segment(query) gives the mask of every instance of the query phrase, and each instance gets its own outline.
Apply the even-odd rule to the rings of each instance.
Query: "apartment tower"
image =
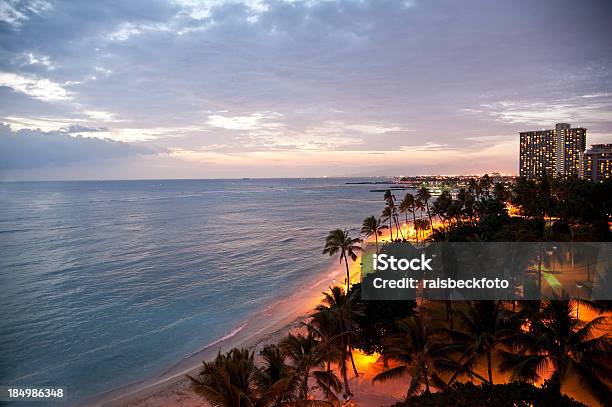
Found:
[[[519,175],[528,178],[539,178],[545,173],[554,176],[581,176],[581,155],[586,148],[586,128],[573,128],[567,123],[558,123],[554,129],[520,132],[520,142]]]
[[[582,155],[581,164],[581,177],[597,182],[612,179],[612,144],[595,144]]]

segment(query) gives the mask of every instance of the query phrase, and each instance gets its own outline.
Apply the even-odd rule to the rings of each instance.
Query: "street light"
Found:
[[[579,320],[579,308],[580,300],[579,298],[575,298],[577,310],[576,308],[576,319]],[[584,286],[584,284],[582,282],[578,281],[576,281],[576,287],[581,291]]]

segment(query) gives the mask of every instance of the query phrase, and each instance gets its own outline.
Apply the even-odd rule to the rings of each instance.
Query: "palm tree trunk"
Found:
[[[300,394],[300,398],[305,399],[307,399],[308,395],[308,383],[309,375],[307,370],[304,379],[303,377],[303,382],[301,383]]]
[[[349,345],[348,347],[349,357],[351,361],[352,367],[356,378],[359,374],[356,368],[356,367],[352,353],[352,347]]]
[[[393,241],[393,237],[392,220],[392,214],[389,218],[389,223],[390,237],[391,241]]]
[[[346,255],[344,259],[345,260],[346,272],[346,286],[347,284],[346,291],[347,296],[350,288],[350,276],[348,262]]]
[[[378,238],[377,239],[378,234],[378,230],[376,230],[375,233],[375,240],[376,250],[376,254],[378,254],[379,253]]]
[[[413,206],[413,212],[412,210],[413,218],[413,228],[415,228],[415,233],[416,241],[418,244],[418,233],[416,229],[416,218],[415,209]]]
[[[395,218],[396,224],[396,235],[399,239],[400,234],[402,238],[404,238],[399,221],[399,217],[397,214]]]
[[[347,374],[346,363],[346,359],[344,359],[340,367],[341,373],[343,379],[345,392],[347,396],[351,396],[352,394],[349,387]]]
[[[487,354],[487,366],[488,374],[489,384],[493,385],[492,370],[492,356],[491,351],[488,351]]]
[[[433,234],[433,224],[431,216],[429,206],[427,201],[426,204],[427,212],[430,222],[431,233]]]
[[[426,366],[424,370],[425,376],[425,391],[426,393],[430,393],[429,379],[428,374],[428,370]]]

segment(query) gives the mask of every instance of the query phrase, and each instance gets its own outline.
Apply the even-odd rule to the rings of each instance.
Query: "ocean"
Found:
[[[67,388],[64,404],[75,404],[94,395],[158,374],[188,355],[239,331],[252,315],[299,290],[308,289],[334,261],[320,253],[328,230],[347,227],[355,237],[365,216],[379,215],[383,205],[382,192],[369,192],[382,186],[346,184],[356,179],[255,179],[251,180],[193,180],[0,183],[0,313],[0,385],[47,387],[60,386]]]

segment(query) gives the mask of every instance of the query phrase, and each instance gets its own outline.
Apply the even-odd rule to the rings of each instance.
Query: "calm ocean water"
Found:
[[[370,192],[372,185],[347,185],[345,179],[309,179],[305,180],[205,180],[0,183],[0,328],[0,385],[45,386],[66,386],[70,403],[154,375],[194,351],[228,333],[255,312],[315,280],[331,261],[320,253],[328,229],[346,226],[356,232],[363,218],[382,209],[382,194]]]

